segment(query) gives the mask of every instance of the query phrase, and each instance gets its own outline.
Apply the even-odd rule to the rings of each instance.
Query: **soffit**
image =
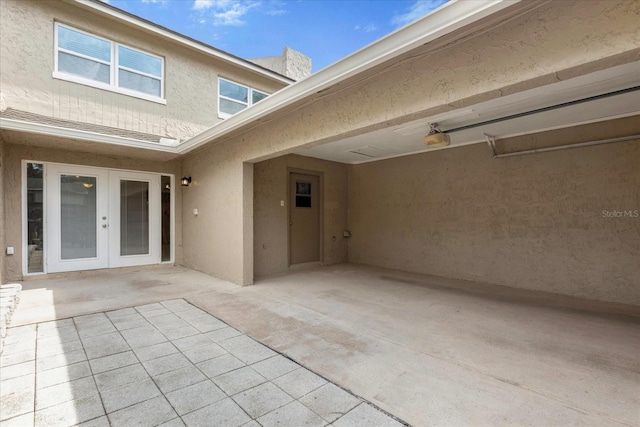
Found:
[[[580,124],[640,114],[640,92],[631,92],[514,119],[450,133],[451,145],[445,148],[427,148],[422,141],[429,130],[430,123],[437,122],[444,131],[555,105],[635,87],[639,84],[637,77],[640,73],[640,62],[633,62],[537,88],[509,95],[451,111],[358,135],[296,151],[296,154],[349,164],[356,164],[413,154],[485,142],[487,134],[502,138],[543,131]]]

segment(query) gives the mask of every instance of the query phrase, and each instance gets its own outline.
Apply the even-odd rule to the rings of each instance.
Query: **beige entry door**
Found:
[[[319,176],[290,173],[290,192],[291,196],[289,216],[290,232],[290,265],[320,261],[320,211],[319,207],[320,201]]]

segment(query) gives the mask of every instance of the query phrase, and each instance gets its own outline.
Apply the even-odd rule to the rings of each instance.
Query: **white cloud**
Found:
[[[443,0],[416,0],[416,2],[410,7],[408,12],[402,14],[396,15],[392,18],[392,24],[401,26],[407,24],[416,20],[422,17],[446,2]]]
[[[372,23],[368,24],[363,26],[359,25],[354,26],[354,30],[366,32],[372,32],[377,30],[378,28],[376,24]]]
[[[169,0],[140,0],[144,3],[165,3]]]
[[[212,24],[218,26],[240,26],[245,24],[245,22],[242,18],[251,10],[259,6],[260,2],[256,1],[236,0],[194,0],[193,9],[202,11],[213,10],[212,16],[213,18]]]

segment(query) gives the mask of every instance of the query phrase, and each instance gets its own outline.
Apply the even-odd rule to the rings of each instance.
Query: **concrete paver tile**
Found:
[[[32,339],[8,340],[9,336],[7,335],[4,342],[2,356],[17,354],[26,351],[32,350],[36,348],[36,342],[35,337]]]
[[[217,343],[228,351],[232,353],[243,348],[251,346],[257,344],[257,341],[254,340],[246,335],[240,335]]]
[[[28,391],[34,392],[35,388],[35,374],[31,374],[9,379],[3,379],[0,383],[0,397],[4,397],[10,394]]]
[[[53,328],[38,329],[37,334],[38,346],[45,345],[47,341],[46,339],[54,337],[58,337],[60,342],[62,342],[78,340],[79,338],[75,325],[72,324],[68,326]]]
[[[102,335],[118,331],[108,319],[107,320],[95,323],[90,323],[81,325],[77,325],[77,330],[80,337],[84,339],[84,338]]]
[[[202,381],[206,379],[206,376],[198,369],[194,366],[189,366],[187,367],[176,370],[154,377],[157,384],[164,393],[167,393]]]
[[[86,377],[93,375],[92,374],[88,361],[81,361],[81,362],[44,371],[38,372],[36,385],[37,389],[49,387],[58,384]]]
[[[158,325],[158,328],[165,337],[171,340],[187,337],[200,334],[200,331],[188,324],[174,327],[168,327],[162,328],[163,325]],[[166,326],[172,326],[172,324],[166,324]]]
[[[258,421],[262,427],[268,427],[295,426],[300,427],[304,426],[313,427],[322,427],[326,425],[326,421],[313,412],[298,401],[293,401],[286,405],[276,409],[259,418]],[[363,424],[363,426],[375,426],[375,424]]]
[[[119,330],[130,329],[128,326],[132,324],[141,324],[137,327],[149,325],[145,318],[138,313],[134,311],[133,313],[111,318],[112,324]]]
[[[119,331],[123,331],[133,329],[150,326],[150,323],[146,319],[142,318],[137,320],[132,320],[114,323],[115,328]]]
[[[327,421],[332,422],[344,415],[360,403],[362,401],[331,383],[328,383],[321,387],[301,398],[300,402]]]
[[[156,426],[164,422],[174,419],[177,415],[171,406],[163,396],[159,396],[152,399],[133,405],[112,413],[108,414],[109,419],[112,427],[119,427],[117,426],[129,427],[133,425],[140,426]]]
[[[93,374],[97,374],[118,368],[136,364],[138,363],[138,359],[132,351],[127,351],[120,353],[111,355],[93,359],[89,361]]]
[[[77,425],[77,427],[110,427],[108,419],[106,415],[104,415],[82,423]]]
[[[140,312],[141,315],[151,322],[152,318],[159,317],[172,314],[172,312],[165,308],[161,306],[160,308],[152,310]]]
[[[181,318],[186,320],[204,315],[204,314],[208,314],[207,312],[198,308],[194,306],[193,306],[188,309],[183,310],[175,313],[176,314]]]
[[[193,365],[191,363],[182,353],[173,354],[153,359],[148,361],[142,362],[143,365],[149,374],[153,376],[157,376],[171,371]]]
[[[114,412],[127,407],[153,398],[161,395],[160,391],[151,378],[147,378],[133,383],[127,384],[123,386],[110,389],[101,392],[102,400],[107,414]]]
[[[339,427],[353,427],[366,426],[389,427],[401,427],[404,425],[368,404],[363,402],[333,423],[334,426]]]
[[[37,359],[36,367],[38,372],[44,371],[45,370],[52,369],[77,363],[83,361],[87,360],[84,350],[77,350],[73,351],[70,351],[58,354],[52,356],[48,356],[41,359]]]
[[[108,317],[113,321],[114,318],[116,318],[129,315],[137,314],[136,310],[134,308],[130,307],[128,308],[121,309],[109,311],[105,313],[107,317]]]
[[[327,383],[326,380],[314,373],[304,368],[300,368],[284,375],[273,380],[273,383],[285,391],[293,397],[298,399],[316,389]]]
[[[4,420],[28,413],[33,412],[34,398],[34,393],[30,391],[22,391],[24,392],[12,393],[0,398],[0,422],[4,423]]]
[[[36,411],[35,416],[35,427],[71,426],[77,424],[96,418],[104,414],[104,410],[99,395],[88,397],[70,401],[44,409]]]
[[[62,320],[57,320],[39,323],[37,324],[37,328],[38,330],[42,330],[56,328],[71,326],[75,326],[74,325],[73,319],[60,319]]]
[[[47,347],[38,346],[38,350],[36,356],[38,360],[42,359],[46,357],[74,351],[82,351],[83,349],[82,342],[79,340],[75,341],[71,341],[55,345],[51,345]]]
[[[221,400],[227,397],[225,393],[220,390],[211,380],[207,380],[167,393],[166,397],[179,415],[183,415]]]
[[[32,427],[34,424],[34,411],[29,412],[24,414],[7,420],[2,420],[2,427]]]
[[[175,419],[166,422],[158,426],[159,427],[185,427],[185,425],[181,418],[173,418]]]
[[[168,310],[163,308],[162,310],[155,310],[151,312],[144,313],[143,315],[151,324],[156,325],[171,323],[178,321],[184,321],[173,313]]]
[[[203,334],[200,334],[172,340],[172,342],[179,350],[183,352],[187,350],[207,345],[213,342]]]
[[[5,368],[9,366],[35,360],[35,356],[36,352],[34,347],[34,349],[32,349],[17,353],[5,355],[0,356],[0,368]]]
[[[210,378],[214,377],[245,366],[243,362],[229,354],[225,354],[225,355],[212,359],[197,364],[198,368]]]
[[[215,343],[219,343],[226,340],[243,334],[234,328],[228,326],[211,332],[205,333],[205,335]]]
[[[164,308],[162,304],[158,303],[150,303],[152,304],[147,304],[134,307],[136,311],[140,313],[147,312]]]
[[[117,332],[94,337],[81,339],[86,352],[88,359],[93,359],[123,352],[130,350],[129,346],[121,335]]]
[[[148,378],[149,376],[141,364],[136,364],[104,372],[94,376],[97,386],[100,392],[116,387],[135,382]]]
[[[98,391],[92,377],[85,377],[79,379],[73,380],[37,390],[36,395],[36,402],[35,409],[40,410],[69,401],[97,395]]]
[[[184,351],[183,353],[191,362],[196,363],[202,362],[211,359],[215,358],[222,355],[227,354],[227,351],[222,348],[218,345],[209,341],[207,344],[194,348]]]
[[[3,368],[1,374],[1,378],[3,381],[6,380],[32,374],[35,372],[35,360],[31,360],[24,362],[15,364],[7,368]]]
[[[237,358],[241,360],[247,364],[253,364],[260,361],[276,356],[277,354],[276,352],[263,345],[259,343],[255,343],[257,344],[235,350],[229,352],[233,354]]]
[[[272,380],[285,374],[300,368],[300,365],[281,355],[276,355],[276,356],[266,359],[251,365],[252,368],[269,380]]]
[[[235,427],[240,426],[251,420],[249,416],[230,398],[225,399],[190,413],[182,417],[185,424],[189,427],[201,427],[218,426]]]
[[[268,382],[250,389],[243,391],[232,396],[232,399],[239,405],[253,418],[257,418],[294,400],[290,396],[270,382]]]
[[[140,361],[145,361],[153,359],[171,354],[177,353],[179,350],[170,342],[164,342],[146,347],[132,349]]]
[[[167,338],[154,328],[150,326],[124,330],[120,332],[131,348],[138,348],[145,347],[167,341]]]
[[[182,311],[188,310],[194,307],[194,306],[190,304],[186,301],[182,299],[176,299],[160,302],[164,307],[175,313]]]
[[[241,427],[262,427],[257,421],[253,420],[252,420],[247,423],[242,425]]]
[[[232,395],[256,386],[266,382],[266,379],[249,367],[244,367],[226,373],[213,378],[213,380],[218,386],[229,395]]]
[[[205,315],[188,318],[187,321],[193,326],[201,332],[209,332],[227,327],[229,325],[210,315],[205,313]]]
[[[101,312],[102,313],[96,313],[84,315],[77,316],[73,318],[73,322],[74,322],[76,326],[86,325],[98,323],[108,321],[108,318],[106,314]]]

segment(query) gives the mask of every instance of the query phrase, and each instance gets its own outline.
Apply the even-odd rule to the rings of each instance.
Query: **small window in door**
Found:
[[[296,182],[296,189],[295,206],[298,208],[312,208],[311,201],[311,182]]]
[[[43,201],[44,197],[43,188],[43,175],[44,165],[39,163],[27,163],[26,168],[27,186],[27,269],[28,273],[43,273],[43,246],[44,240]]]

